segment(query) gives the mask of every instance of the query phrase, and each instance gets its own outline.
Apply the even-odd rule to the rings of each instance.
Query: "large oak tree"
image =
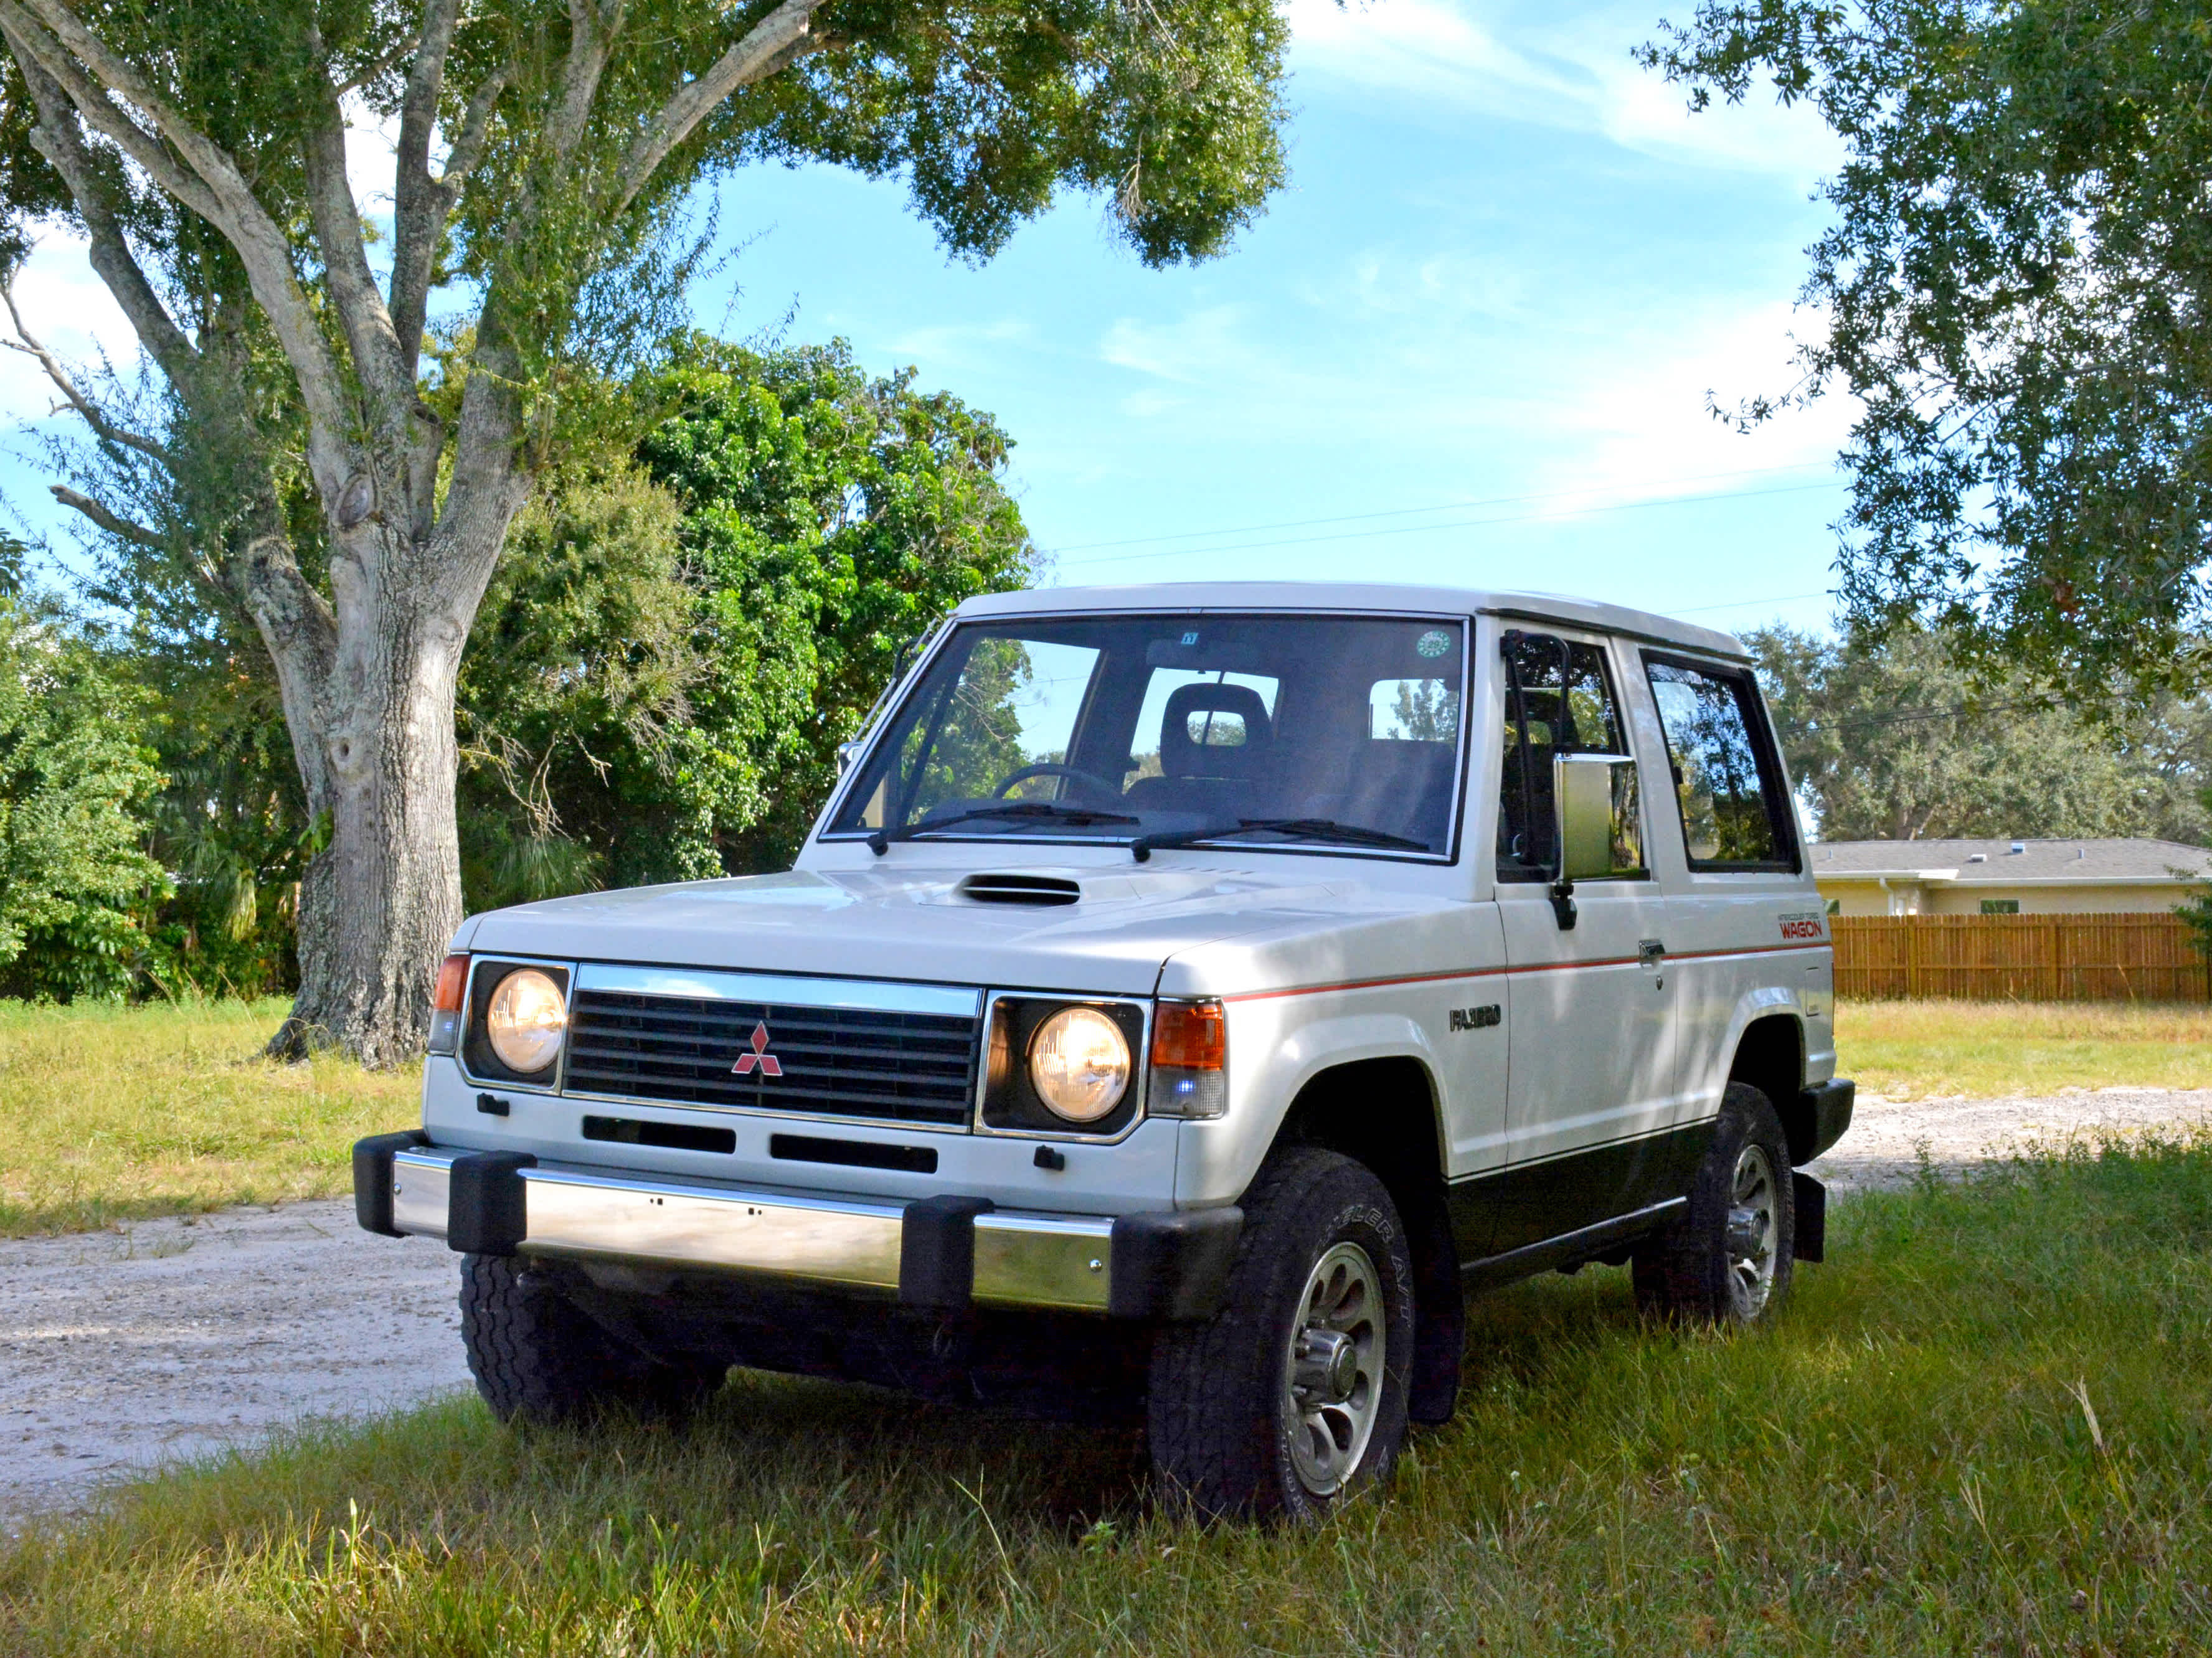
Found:
[[[1100,195],[1121,236],[1149,264],[1215,253],[1279,183],[1283,23],[1272,0],[0,0],[0,37],[12,59],[0,121],[0,184],[16,227],[58,216],[79,233],[159,376],[144,397],[101,396],[37,343],[35,319],[16,319],[18,337],[86,422],[117,484],[108,495],[57,490],[103,531],[191,571],[205,598],[255,629],[270,653],[319,849],[305,871],[298,917],[301,988],[280,1049],[337,1042],[376,1064],[420,1048],[436,955],[460,917],[453,703],[459,659],[510,523],[590,400],[586,388],[668,321],[686,269],[671,226],[698,181],[748,161],[823,160],[902,179],[952,253],[985,257],[1064,188]],[[389,189],[364,200],[355,183],[379,133],[390,138]],[[447,343],[445,396],[426,397],[422,365],[434,337]]]
[[[1794,392],[1747,404],[1747,418],[1830,388],[1850,392],[1861,405],[1846,455],[1855,499],[1843,524],[1843,597],[1857,623],[1938,622],[1988,681],[2023,667],[2090,707],[2124,689],[2142,702],[2212,680],[2212,213],[2205,210],[2212,155],[2212,35],[2201,0],[1709,0],[1644,55],[1703,105],[1771,89],[1785,102],[1808,101],[1846,144],[1846,161],[1822,188],[1834,222],[1813,247],[1805,299],[1828,326],[1805,352],[1806,378]]]

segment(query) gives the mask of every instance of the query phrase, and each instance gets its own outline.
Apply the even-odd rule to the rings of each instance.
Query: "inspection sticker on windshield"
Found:
[[[1798,912],[1781,914],[1778,918],[1781,936],[1786,939],[1820,939],[1824,935],[1823,916],[1818,912]]]
[[[1431,659],[1442,656],[1449,649],[1451,642],[1450,634],[1442,629],[1431,629],[1421,635],[1416,643],[1417,651],[1421,657]]]

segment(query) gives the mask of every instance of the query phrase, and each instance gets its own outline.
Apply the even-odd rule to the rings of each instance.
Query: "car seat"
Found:
[[[1259,694],[1249,687],[1220,683],[1199,683],[1179,687],[1170,695],[1163,717],[1159,750],[1162,775],[1138,780],[1125,793],[1126,802],[1143,811],[1249,815],[1255,785],[1272,770],[1273,734],[1271,719]],[[1237,744],[1208,741],[1218,724],[1232,719],[1242,723],[1243,740]]]

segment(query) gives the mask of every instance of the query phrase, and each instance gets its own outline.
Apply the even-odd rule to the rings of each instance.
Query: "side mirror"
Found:
[[[1578,880],[1639,877],[1645,872],[1641,847],[1638,765],[1632,758],[1616,755],[1571,753],[1554,755],[1554,789],[1560,884],[1568,886]]]
[[[849,772],[860,756],[863,745],[860,740],[857,738],[836,745],[836,775],[841,780]]]

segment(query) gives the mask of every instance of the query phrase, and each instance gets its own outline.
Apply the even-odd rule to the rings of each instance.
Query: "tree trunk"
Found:
[[[468,546],[449,533],[422,550],[374,525],[369,558],[333,558],[333,587],[337,598],[334,657],[313,693],[312,730],[295,741],[318,832],[329,835],[302,878],[296,927],[301,981],[293,1012],[269,1044],[273,1056],[297,1059],[319,1048],[339,1047],[375,1068],[419,1055],[428,1032],[437,964],[464,915],[455,805],[457,769],[454,704],[460,653],[512,513],[467,516]],[[297,629],[270,642],[281,664],[301,651]]]

